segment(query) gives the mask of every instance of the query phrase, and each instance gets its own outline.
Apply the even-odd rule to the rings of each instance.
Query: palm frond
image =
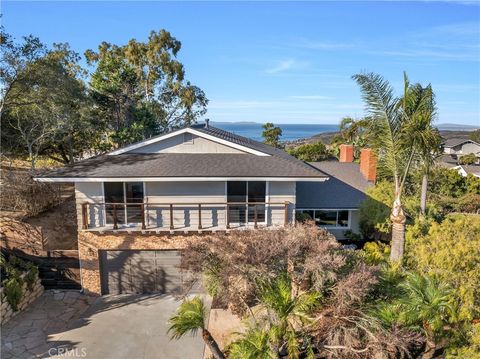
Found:
[[[393,89],[388,82],[381,75],[371,73],[353,75],[353,78],[360,87],[363,99],[365,103],[368,123],[367,136],[371,144],[377,151],[379,158],[379,165],[386,167],[391,172],[394,177],[398,177],[397,157],[401,149],[399,145],[399,141],[403,117],[398,109],[398,99],[393,96]]]
[[[201,330],[205,328],[205,318],[206,310],[202,298],[198,296],[191,299],[183,301],[179,307],[175,315],[171,317],[169,321],[170,325],[168,331],[173,339],[178,339],[190,332],[194,335],[199,329]]]
[[[272,359],[277,357],[270,344],[271,334],[267,328],[267,326],[249,326],[245,332],[246,333],[237,334],[241,336],[229,345],[229,357],[233,359]]]

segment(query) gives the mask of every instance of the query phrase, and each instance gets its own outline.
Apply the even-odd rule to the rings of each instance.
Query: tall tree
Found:
[[[185,80],[184,66],[176,59],[182,44],[167,31],[162,30],[158,32],[152,31],[147,42],[142,42],[132,39],[124,46],[119,46],[103,42],[99,47],[97,52],[90,50],[86,51],[85,55],[89,64],[97,66],[91,76],[90,85],[96,105],[97,104],[99,116],[106,119],[112,139],[118,146],[158,134],[176,128],[193,123],[200,116],[206,113],[206,106],[208,101],[202,90]]]
[[[276,148],[281,148],[282,146],[280,142],[280,138],[282,135],[282,131],[280,127],[276,126],[272,123],[265,123],[262,127],[263,129],[262,136],[265,140],[263,142],[271,146],[278,147]]]
[[[422,144],[418,142],[420,138],[430,136],[430,126],[419,126],[417,122],[425,120],[428,107],[432,107],[431,96],[427,91],[419,99],[412,95],[415,91],[411,90],[408,78],[404,75],[404,85],[403,100],[394,96],[393,89],[387,81],[379,75],[373,73],[355,74],[353,78],[361,88],[362,96],[365,101],[368,121],[367,134],[370,144],[375,148],[379,158],[379,166],[385,170],[393,178],[394,186],[394,199],[390,218],[392,222],[391,261],[400,261],[403,257],[405,238],[405,226],[406,218],[403,207],[402,196],[404,192],[406,180],[410,170],[415,161],[419,161],[419,156],[423,150]],[[415,101],[419,105],[411,106],[409,101]],[[419,131],[412,137],[413,127]]]
[[[1,51],[0,66],[0,117],[2,114],[5,106],[9,103],[13,106],[14,105],[22,104],[18,97],[18,92],[14,95],[10,93],[17,83],[27,80],[28,73],[27,68],[32,64],[45,55],[47,51],[46,47],[38,38],[31,35],[23,38],[23,43],[15,43],[12,37],[5,30],[3,26],[0,29],[0,47]]]
[[[338,151],[338,146],[342,144],[350,144],[354,145],[354,157],[358,159],[360,155],[361,148],[366,146],[367,140],[365,134],[368,120],[364,119],[355,119],[351,117],[345,117],[340,121],[339,128],[339,133],[332,138],[332,143]]]
[[[4,116],[2,116],[2,139],[6,139],[7,149],[19,153],[27,152],[31,162],[31,168],[35,169],[36,160],[40,153],[48,155],[64,163],[72,163],[75,159],[82,158],[84,151],[90,150],[94,142],[102,133],[94,128],[95,118],[87,116],[90,106],[88,101],[87,90],[82,79],[83,69],[78,65],[79,55],[69,49],[68,44],[54,44],[52,49],[48,49],[42,56],[27,64],[19,73],[15,81],[11,83],[9,90],[5,98]]]
[[[404,73],[404,94],[400,103],[403,109],[404,114],[407,118],[408,122],[405,127],[406,136],[412,143],[417,154],[417,163],[422,174],[421,195],[420,207],[422,215],[425,215],[427,198],[428,182],[428,178],[430,170],[434,164],[436,158],[439,154],[441,141],[441,137],[437,128],[432,125],[436,116],[436,110],[435,97],[431,85],[423,87],[419,84],[410,84],[407,76]]]

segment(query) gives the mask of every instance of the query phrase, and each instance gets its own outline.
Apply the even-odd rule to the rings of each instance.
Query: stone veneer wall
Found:
[[[132,233],[106,233],[102,234],[94,232],[80,231],[78,245],[82,286],[86,293],[90,295],[101,295],[100,266],[99,250],[163,250],[181,249],[185,247],[189,240],[193,239],[198,235],[190,235],[174,234],[170,235],[164,234],[143,234],[138,232]]]
[[[22,298],[18,306],[18,311],[14,312],[3,293],[3,288],[0,289],[1,305],[1,321],[2,325],[6,323],[13,317],[22,311],[35,300],[43,294],[44,288],[41,284],[41,280],[37,277],[30,292],[28,288],[26,283],[23,283],[22,288]],[[25,273],[21,276],[22,280],[25,276]]]

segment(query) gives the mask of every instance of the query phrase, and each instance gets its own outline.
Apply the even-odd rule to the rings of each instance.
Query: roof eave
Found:
[[[196,182],[203,181],[201,182],[216,181],[255,181],[262,180],[272,182],[323,182],[329,179],[329,176],[315,177],[282,177],[278,176],[268,177],[269,176],[261,177],[247,176],[241,177],[222,176],[218,177],[35,177],[34,180],[38,182],[61,182],[65,183],[76,182],[123,182],[127,181],[150,182]]]

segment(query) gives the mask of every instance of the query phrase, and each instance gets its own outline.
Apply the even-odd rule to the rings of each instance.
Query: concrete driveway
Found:
[[[167,333],[168,325],[167,321],[177,308],[180,302],[168,295],[122,295],[102,297],[95,300],[79,319],[72,321],[68,327],[48,335],[48,350],[37,351],[33,357],[25,354],[21,357],[59,358],[90,358],[95,359],[148,358],[161,358],[170,359],[182,358],[202,359],[204,354],[204,345],[200,332],[195,336],[187,336],[179,340],[170,340]],[[21,323],[21,315],[12,320],[20,321],[11,325],[26,325],[26,323]],[[205,297],[206,305],[210,306],[209,300]],[[53,317],[48,320],[55,322]]]

